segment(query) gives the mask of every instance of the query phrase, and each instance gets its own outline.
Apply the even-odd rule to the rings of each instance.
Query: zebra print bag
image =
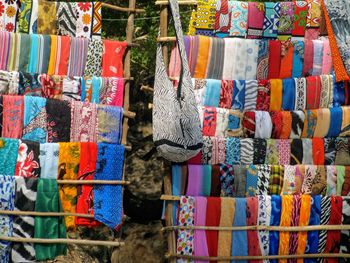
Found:
[[[185,48],[177,0],[170,0],[170,9],[174,22],[177,40],[182,66],[179,83],[177,90],[168,76],[162,53],[162,45],[158,44],[157,49],[156,72],[154,88],[153,109],[153,139],[157,149],[165,159],[175,162],[183,162],[193,157],[199,152],[202,147],[203,141],[200,123],[199,113],[196,104]]]

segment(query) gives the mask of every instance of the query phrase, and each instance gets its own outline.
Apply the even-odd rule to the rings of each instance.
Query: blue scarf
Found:
[[[246,175],[246,196],[255,196],[257,188],[258,178],[258,170],[256,165],[250,164],[247,170]]]
[[[319,196],[312,196],[311,212],[310,214],[309,225],[320,225],[321,207],[321,196],[317,195]],[[314,254],[318,252],[318,230],[314,230],[316,231],[309,231],[308,234],[307,244],[305,253],[308,254]],[[304,259],[304,263],[316,263],[318,259],[314,258],[312,259]]]
[[[28,96],[24,96],[24,127],[23,134],[22,138],[26,140],[37,141],[35,142],[46,143],[47,132],[46,117],[47,117],[46,112],[46,99],[44,98]],[[42,122],[42,120],[43,119],[46,121]]]
[[[302,77],[303,68],[304,54],[304,42],[302,41],[295,41],[294,43],[293,41],[294,49],[293,59],[292,76],[294,78],[298,78]]]
[[[39,35],[33,34],[31,36],[31,43],[30,56],[28,68],[28,72],[31,73],[39,73],[37,72],[39,53],[38,55],[39,41]]]
[[[240,138],[230,137],[226,139],[226,163],[230,164],[231,165],[235,165],[240,164]]]
[[[295,83],[294,79],[283,79],[283,83],[282,102],[282,110],[291,111],[295,110]]]
[[[336,107],[334,108],[330,108],[331,117],[330,120],[330,128],[328,132],[327,137],[338,137],[341,131],[342,121],[342,110],[340,107]]]
[[[333,90],[333,107],[339,107],[345,104],[345,95],[344,82],[336,82],[334,77]]]
[[[0,138],[1,145],[0,148],[0,175],[14,175],[15,173],[15,169],[17,161],[19,144],[19,140],[15,139],[4,138]]]
[[[123,204],[122,197],[122,185],[94,185],[94,215],[95,219],[114,229],[121,224],[123,211],[122,204]],[[96,166],[95,180],[122,180],[125,150],[123,145],[100,143],[98,145],[98,156]]]
[[[234,89],[232,101],[232,109],[243,110],[244,110],[245,100],[245,81],[243,80],[235,80],[234,83]]]
[[[282,201],[281,196],[274,195],[272,196],[271,197],[271,211],[270,226],[279,226],[280,224],[281,211]],[[270,241],[269,250],[269,255],[278,255],[279,247],[279,232],[277,231],[270,231],[269,234],[269,243]],[[276,263],[279,261],[277,260],[270,260],[271,263]]]
[[[221,84],[221,80],[208,79],[207,78],[206,83],[204,98],[204,106],[219,107],[220,100]]]
[[[203,170],[202,191],[201,195],[204,196],[210,196],[211,194],[211,188],[212,166],[210,165],[203,165]]]
[[[92,80],[92,95],[91,102],[96,104],[100,103],[100,92],[102,79],[99,77],[93,77]]]
[[[232,246],[231,255],[234,256],[248,256],[248,248],[247,231],[243,230],[241,231],[233,231],[232,234],[232,243],[231,241]],[[246,198],[237,198],[235,199],[236,203],[235,212],[233,226],[246,226]],[[231,263],[243,263],[248,262],[245,260],[231,260]]]

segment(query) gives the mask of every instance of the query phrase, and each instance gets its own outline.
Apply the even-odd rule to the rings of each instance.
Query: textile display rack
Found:
[[[275,231],[274,233],[277,233],[277,235],[283,235],[283,234],[289,235],[289,234],[295,238],[296,232],[303,232],[306,235],[313,231],[321,231],[316,233],[323,233],[329,231],[333,233],[337,232],[340,235],[340,231],[344,231],[348,234],[350,230],[350,225],[348,225],[348,222],[343,225],[333,222],[333,224],[327,222],[327,223],[317,221],[319,223],[307,225],[294,225],[291,223],[287,225],[284,225],[281,223],[281,226],[279,221],[277,225],[261,225],[261,222],[256,219],[257,222],[246,224],[245,225],[238,224],[237,226],[235,222],[233,226],[232,218],[227,215],[231,213],[223,213],[222,210],[228,207],[227,206],[219,206],[218,210],[216,210],[218,208],[214,207],[214,204],[218,204],[213,202],[209,207],[209,199],[216,199],[216,197],[221,197],[221,199],[231,199],[232,203],[234,203],[236,207],[236,213],[237,213],[237,202],[236,199],[255,198],[266,196],[267,195],[267,191],[258,194],[259,187],[265,188],[262,185],[267,182],[261,183],[260,186],[259,183],[257,185],[255,181],[255,187],[258,190],[255,192],[255,189],[253,189],[253,194],[248,194],[249,190],[247,191],[248,186],[245,186],[246,183],[244,180],[248,181],[249,179],[243,179],[246,192],[244,193],[245,195],[222,195],[223,192],[221,190],[223,190],[222,184],[229,185],[231,183],[233,193],[238,190],[234,188],[237,187],[236,185],[234,187],[233,184],[236,184],[236,180],[241,178],[235,178],[236,175],[236,166],[246,166],[243,168],[248,170],[255,165],[252,160],[247,162],[242,162],[242,159],[238,160],[238,163],[229,163],[228,166],[223,165],[225,167],[223,168],[220,166],[222,162],[227,162],[226,158],[220,159],[220,148],[223,144],[226,148],[223,152],[227,151],[227,144],[223,143],[221,146],[219,140],[224,138],[224,141],[228,137],[236,139],[238,137],[243,135],[241,133],[237,133],[235,135],[228,135],[226,134],[223,136],[217,135],[218,125],[215,130],[216,123],[214,125],[213,135],[211,135],[214,138],[210,146],[207,146],[204,138],[204,149],[197,156],[189,160],[186,164],[173,164],[173,170],[171,172],[170,169],[166,169],[166,172],[164,176],[163,193],[165,193],[161,196],[161,200],[165,201],[165,206],[164,207],[165,210],[165,226],[162,229],[167,234],[168,251],[166,255],[169,262],[230,262],[230,260],[261,260],[259,262],[263,262],[263,260],[278,260],[278,259],[285,260],[287,262],[287,259],[310,259],[311,258],[322,261],[333,257],[333,260],[340,260],[341,257],[345,263],[350,257],[348,250],[332,251],[332,252],[339,252],[339,253],[331,253],[321,249],[321,251],[306,251],[305,247],[302,252],[298,252],[295,249],[293,253],[295,254],[288,254],[288,252],[291,253],[288,249],[285,252],[277,251],[277,254],[269,254],[268,250],[267,255],[259,251],[260,256],[256,256],[257,254],[252,255],[250,253],[246,252],[245,256],[241,256],[240,251],[235,251],[236,254],[230,254],[232,245],[232,251],[235,246],[236,250],[239,250],[242,247],[238,244],[234,243],[233,234],[242,231],[263,232]],[[195,68],[194,71],[190,71],[195,88],[196,101],[199,106],[204,106],[197,102],[201,99],[210,98],[214,94],[207,91],[207,89],[210,89],[210,84],[203,84],[203,86],[200,85],[200,82],[204,80],[204,82],[210,79],[210,81],[232,81],[236,83],[236,79],[249,81],[253,79],[253,81],[263,81],[272,79],[284,78],[278,76],[265,78],[233,78],[207,77],[207,74],[210,68],[210,63],[213,63],[213,69],[217,64],[223,63],[222,60],[224,60],[224,55],[220,56],[218,55],[220,52],[217,52],[217,47],[219,49],[223,46],[226,48],[226,43],[234,43],[237,38],[233,37],[238,35],[231,35],[230,27],[235,27],[233,25],[234,22],[231,23],[231,11],[227,10],[227,5],[230,6],[229,4],[226,3],[231,2],[234,2],[236,6],[235,6],[238,9],[233,11],[237,11],[236,14],[232,11],[232,20],[236,19],[235,21],[237,23],[237,30],[239,22],[244,22],[244,18],[242,18],[244,11],[245,11],[245,18],[251,19],[251,21],[255,20],[248,16],[248,3],[244,3],[245,7],[240,7],[241,9],[238,8],[239,3],[243,3],[243,1],[226,1],[226,0],[216,0],[216,10],[215,7],[215,0],[212,1],[188,1],[188,0],[178,0],[179,6],[192,6],[195,7],[203,4],[204,8],[200,10],[202,16],[200,20],[202,27],[195,28],[198,30],[198,34],[192,34],[190,32],[188,38],[185,40],[186,49],[189,60],[190,67]],[[170,43],[176,42],[176,37],[173,36],[168,36],[168,29],[169,29],[168,21],[169,22],[170,13],[169,5],[171,4],[166,0],[156,0],[155,4],[160,6],[160,33],[157,42],[162,43],[163,57],[165,65],[169,65],[169,79],[176,81],[178,76],[171,74],[176,70],[180,71],[181,66],[170,63],[169,55],[170,53],[168,44]],[[322,32],[322,19],[327,21],[327,17],[324,13],[328,13],[323,10],[321,15],[321,3],[322,3],[322,9],[324,4],[323,1],[288,1],[290,6],[296,5],[294,10],[297,10],[298,8],[304,8],[302,12],[301,9],[298,12],[301,12],[298,15],[292,14],[291,17],[294,15],[299,20],[299,15],[303,13],[306,21],[306,16],[312,12],[311,9],[314,8],[313,4],[317,5],[317,8],[319,8],[319,16],[315,24],[319,25],[306,25],[306,22],[304,26],[301,22],[299,25],[302,25],[304,31],[302,35],[294,36],[291,32],[284,34],[278,34],[278,37],[282,38],[277,38],[277,32],[275,37],[277,41],[289,41],[295,37],[294,41],[310,41],[307,39],[305,32],[306,32],[306,29],[310,29],[310,32],[315,29],[315,31],[319,30],[320,32]],[[249,32],[249,29],[252,31],[250,37],[247,37],[248,33],[244,32],[245,36],[239,35],[241,37],[239,38],[241,42],[236,47],[241,45],[244,46],[243,41],[241,41],[242,38],[250,38],[251,41],[258,39],[263,39],[262,42],[267,41],[275,42],[275,39],[261,36],[266,32],[263,31],[263,23],[258,27],[251,25],[251,28],[247,25],[247,20],[245,26],[242,27],[247,27],[242,30],[246,30]],[[212,48],[212,53],[209,52],[208,57],[202,56],[200,55],[200,45],[191,41],[196,38],[199,39],[211,38],[211,40],[206,43],[211,43],[207,45],[206,48],[210,49]],[[215,234],[220,236],[220,233],[223,236],[225,235],[225,241],[230,239],[231,242],[231,233],[232,233],[232,243],[222,245],[221,253],[223,253],[228,256],[218,255],[218,248],[220,240],[216,235],[215,241],[210,241],[211,237],[213,237],[211,234],[215,235],[211,232],[214,231],[219,234]],[[218,101],[220,100],[220,106],[216,105],[205,105],[212,108],[207,110],[208,112],[214,108],[216,108],[212,110],[218,112],[218,117],[222,108],[225,108],[225,106],[221,106],[226,103],[221,104],[222,101],[222,97],[220,98],[227,90],[223,90],[222,85],[217,94],[219,98]],[[204,72],[202,76],[197,75],[197,77],[194,75],[201,70],[197,71],[200,67],[196,68],[203,61],[195,62],[193,66],[190,61],[192,62],[197,59],[212,60],[202,67]],[[293,195],[292,199],[295,200],[294,195],[312,195],[311,199],[318,195],[325,197],[325,193],[316,193],[310,191],[306,193],[301,191],[300,192],[289,193],[285,195]],[[339,198],[339,201],[343,197],[343,202],[349,202],[348,196],[349,192],[347,191],[345,195],[337,192],[337,194],[334,193],[328,195],[328,190],[327,193],[328,196],[331,195],[332,201],[334,199]],[[320,41],[320,39],[328,41],[327,29],[330,36],[329,39],[331,39],[331,36],[329,28],[327,28],[326,33],[320,33],[312,41]],[[180,56],[173,55],[178,51],[177,48],[172,49],[171,56],[175,58],[172,62],[175,64],[175,62],[180,64],[178,61],[180,61]],[[253,150],[252,151],[248,150],[249,146],[246,145],[242,146],[243,144],[239,146],[234,146],[231,148],[238,147],[243,147],[239,149],[244,152],[246,149],[249,154],[246,157],[250,154],[257,153]],[[213,27],[213,19],[216,23],[218,18],[212,15],[216,11],[216,16],[219,12],[220,26],[219,29]],[[341,105],[327,105],[327,106],[319,104],[316,105],[318,107],[312,108],[312,109],[316,109],[316,108],[336,108]],[[199,211],[197,215],[197,208],[194,202],[197,202],[196,198],[203,201],[198,207],[202,213],[206,213],[206,215],[201,215]],[[270,168],[272,172],[272,163],[267,161],[261,163],[262,166]],[[289,249],[291,249],[291,246],[298,245],[298,237],[296,237],[297,242],[295,239],[289,243],[289,237],[288,242],[290,246]],[[257,241],[259,246],[259,241],[261,250],[266,250],[264,241],[261,240]],[[321,73],[318,74],[303,74],[302,77],[308,78],[307,77],[312,76],[320,77]],[[265,8],[256,8],[260,10],[256,12],[262,12],[263,16],[266,18]],[[230,99],[235,100],[237,93],[233,96],[233,91],[225,98],[230,97]],[[255,109],[246,110],[243,105],[243,108],[239,108],[239,111],[241,111],[243,116],[247,111]],[[201,109],[199,109],[201,121],[205,123],[205,118],[211,114],[203,117],[203,114],[201,115]],[[302,162],[291,163],[291,165],[287,165],[289,168],[290,166],[302,166],[300,165]],[[329,186],[329,176],[326,175],[326,182],[324,183],[328,189]],[[231,155],[241,155],[240,158],[242,158],[242,152],[238,153],[232,150]],[[153,92],[153,89],[149,87],[142,87],[143,90]],[[268,213],[267,210],[264,210],[265,207],[259,207],[259,212]],[[279,198],[282,198],[282,192],[270,194],[269,195],[277,195]],[[213,40],[220,39],[221,42],[216,47]],[[225,215],[223,220],[227,223],[221,224],[220,211],[221,211],[221,216]],[[344,164],[348,172],[349,171],[348,167],[350,164],[348,160]],[[216,216],[215,219],[210,218],[213,214],[218,213],[219,214],[219,219]],[[277,3],[257,3],[258,5],[270,4],[270,7]],[[270,113],[276,111],[276,109],[271,109],[267,105],[267,111],[270,111]],[[201,247],[198,250],[201,251],[197,254],[194,252],[196,248],[195,246]],[[204,161],[207,156],[202,156],[209,152],[208,162]],[[233,104],[231,109],[231,104],[227,108],[232,112],[232,110],[237,109],[233,107]],[[254,171],[257,172],[254,175],[261,173],[263,173],[262,170],[259,170],[260,168]],[[182,211],[178,203],[183,201],[183,210]],[[284,179],[282,174],[282,182],[285,183],[289,180],[284,177]],[[203,129],[203,136],[208,136],[204,134],[205,124],[201,123]],[[244,244],[243,246],[248,246],[248,249],[256,245]],[[213,221],[210,221],[209,225],[205,225],[206,223],[205,220],[208,220],[208,218]],[[209,167],[208,170],[198,168],[200,166],[206,166],[207,169]],[[219,256],[209,256],[211,252],[213,254],[213,250],[216,250],[214,254]],[[209,92],[202,96],[199,91],[202,88],[201,92]],[[218,169],[214,179],[214,167]],[[270,185],[273,179],[266,177]],[[230,40],[226,42],[221,40],[226,37]],[[317,163],[318,167],[319,167],[327,163]],[[243,242],[243,240],[238,238],[235,241],[237,242]],[[208,256],[200,256],[204,254],[199,254],[204,252],[207,253]],[[344,140],[348,140],[348,135],[344,135]],[[165,163],[167,168],[172,165],[166,162]],[[289,137],[289,135],[286,137],[287,140],[292,140],[292,137]],[[193,241],[195,239],[197,231],[197,236],[199,241]],[[339,135],[329,135],[327,137],[335,137]],[[256,3],[249,3],[249,8]],[[293,75],[293,77],[289,76],[285,78],[298,78]],[[230,174],[231,179],[227,179],[227,174]],[[272,242],[272,240],[267,240],[267,246],[269,245],[269,242]],[[296,25],[297,23],[296,21],[293,22],[295,27],[298,28]],[[215,115],[215,121],[213,123],[217,121],[219,122],[219,116],[217,120]],[[195,219],[202,223],[194,223]],[[220,222],[213,223],[214,220],[219,220]],[[215,188],[219,186],[222,188],[218,190]],[[196,200],[191,204],[189,200]],[[228,224],[228,217],[230,218],[231,222]],[[260,129],[263,129],[267,127],[260,126]],[[217,147],[216,152],[214,153],[214,147]],[[205,245],[202,246],[201,243],[205,241]],[[287,34],[290,38],[287,39],[285,38]],[[213,125],[208,121],[208,126]],[[281,168],[282,171],[286,171],[282,169],[287,169],[285,167]],[[228,172],[229,169],[232,169],[232,173]],[[334,81],[334,85],[340,80]],[[244,122],[244,116],[240,121]],[[255,138],[256,141],[258,137],[254,137],[254,135],[251,138]],[[192,179],[190,179],[190,174],[192,172]],[[285,65],[290,62],[284,61]],[[345,88],[346,92],[348,92],[348,87]],[[212,247],[210,248],[209,242],[211,242]],[[243,137],[245,141],[248,136]],[[316,164],[316,163],[309,163],[309,165]],[[216,54],[219,58],[214,58]],[[217,195],[212,195],[214,191]],[[344,210],[343,210],[343,220],[344,220]],[[286,219],[288,221],[292,220],[290,218]],[[277,240],[277,250],[278,250],[278,240]],[[323,242],[320,240],[319,246]],[[344,104],[346,106],[350,105],[347,103]],[[196,167],[199,169],[194,172]],[[279,69],[277,70],[279,75],[280,73]],[[279,107],[277,111],[282,110]],[[238,185],[243,181],[239,181]],[[173,191],[177,191],[177,193],[173,193]],[[199,11],[194,10],[194,13]],[[192,45],[195,46],[192,50]],[[307,110],[305,107],[302,110]],[[247,124],[250,120],[247,119]],[[318,135],[315,138],[319,139]],[[190,170],[190,165],[193,170]],[[350,174],[347,172],[347,177]],[[301,180],[304,180],[303,175]],[[247,206],[247,211],[250,209]],[[224,159],[224,161],[217,161]],[[260,206],[260,199],[259,199],[259,206]],[[298,209],[301,210],[300,205]],[[272,219],[272,212],[270,211]],[[222,5],[218,4],[219,1]],[[270,177],[273,173],[269,174]],[[274,9],[275,6],[270,9]],[[210,25],[207,28],[206,25]],[[277,55],[281,55],[283,52]],[[347,81],[343,82],[347,84]],[[245,90],[247,96],[247,90]],[[244,98],[243,98],[243,104],[244,104]],[[254,119],[254,125],[255,125],[255,119]],[[278,153],[276,158],[278,159]],[[331,165],[335,165],[333,162]],[[176,166],[176,169],[174,169],[174,166]],[[240,171],[241,168],[237,168]],[[321,168],[327,170],[327,168]],[[213,183],[216,180],[216,184]],[[247,239],[244,240],[247,243]],[[234,255],[240,255],[235,257]],[[316,261],[310,261],[310,262],[316,262]],[[204,202],[203,199],[207,200]],[[230,21],[228,17],[230,16]],[[271,28],[275,26],[272,25]],[[225,30],[220,30],[225,28]],[[232,51],[232,56],[234,52]],[[238,56],[239,59],[242,58]],[[210,76],[217,75],[214,74]],[[187,193],[186,193],[186,188],[187,188]],[[247,220],[248,220],[248,215],[247,215]],[[300,218],[297,216],[298,220]],[[254,221],[255,219],[250,219]],[[208,232],[209,232],[209,237],[208,237]],[[258,47],[261,48],[261,45]],[[176,70],[172,71],[175,68]],[[329,128],[330,131],[332,128]],[[176,175],[176,178],[173,176]],[[311,184],[316,182],[314,181]],[[192,191],[192,194],[189,194]],[[246,10],[244,10],[246,6]],[[325,16],[321,18],[321,16]],[[206,18],[211,17],[209,19]],[[259,52],[261,51],[259,48]],[[225,57],[227,54],[225,53]],[[227,53],[231,55],[231,53]],[[234,57],[232,59],[234,61]],[[281,65],[283,64],[283,60]],[[280,90],[282,94],[282,90]],[[220,109],[216,111],[216,109]],[[264,147],[266,147],[266,143]],[[208,175],[208,177],[204,177]],[[210,181],[212,185],[210,185]],[[207,187],[209,187],[209,191]],[[345,240],[349,240],[345,238]],[[214,34],[218,33],[217,35]],[[247,149],[243,148],[246,147]],[[254,216],[251,217],[255,218]],[[287,6],[287,3],[285,4]],[[287,16],[291,14],[286,15]],[[264,17],[262,18],[264,20]],[[218,47],[220,45],[222,46]],[[212,47],[215,46],[215,48]],[[331,72],[328,73],[331,74]],[[247,97],[245,98],[247,100]],[[210,170],[210,172],[207,171]],[[241,176],[241,174],[238,175]],[[296,210],[293,210],[295,212]],[[215,242],[216,244],[213,244]],[[281,246],[281,243],[279,245]]]
[[[144,12],[144,10],[136,8],[136,0],[129,0],[128,7],[122,7],[106,3],[102,3],[102,7],[121,12],[127,12],[128,14],[126,33],[126,39],[127,47],[124,54],[123,65],[124,97],[122,135],[120,144],[123,145],[126,151],[131,151],[132,146],[127,144],[128,124],[128,119],[135,117],[135,113],[129,111],[129,97],[132,78],[131,73],[131,48],[139,46],[133,42],[134,36],[134,24],[135,14]],[[46,239],[44,238],[33,238],[0,236],[0,241],[17,243],[44,244],[70,244],[92,246],[99,246],[116,247],[123,246],[125,243],[118,240],[114,241],[92,240],[83,239],[61,238]],[[6,215],[15,217],[26,216],[47,218],[52,217],[62,218],[70,216],[94,220],[94,214],[73,213],[65,212],[46,212],[30,211],[8,210],[0,210],[0,215]],[[124,191],[123,186],[131,184],[130,182],[125,180],[125,168],[123,164],[122,180],[71,180],[65,179],[61,180],[57,180],[57,185],[74,186],[78,185],[85,186],[104,185],[111,186],[122,186],[122,196]]]

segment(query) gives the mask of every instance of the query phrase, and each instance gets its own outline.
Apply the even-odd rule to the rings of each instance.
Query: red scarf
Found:
[[[258,198],[256,197],[249,197],[246,199],[247,203],[247,226],[256,226],[258,221]],[[255,230],[248,230],[247,232],[248,244],[248,254],[251,256],[261,256],[261,251],[259,243],[259,239],[258,232]],[[250,263],[259,263],[264,262],[261,260],[249,260]]]
[[[123,59],[125,51],[127,47],[127,43],[126,42],[122,42],[109,40],[105,40],[103,41],[104,45],[104,48],[102,60],[102,77],[123,77]]]
[[[220,222],[221,208],[221,198],[212,197],[208,197],[207,202],[206,224],[206,226],[219,226]],[[218,231],[215,231],[210,230],[206,231],[206,236],[208,248],[208,252],[210,257],[217,257],[218,249]],[[218,262],[216,261],[209,261],[212,263]]]
[[[324,148],[324,139],[322,138],[313,138],[312,141],[313,160],[314,165],[324,165],[325,161]]]
[[[307,82],[307,97],[306,108],[309,109],[318,109],[319,107],[320,100],[321,86],[321,81],[320,76],[311,76],[306,78]]]
[[[268,79],[280,78],[279,77],[280,73],[281,59],[281,42],[276,40],[270,40],[269,43],[269,64],[270,62],[268,73]]]
[[[56,61],[56,66],[58,62],[59,63],[58,68],[58,75],[67,75],[68,71],[69,60],[70,52],[70,37],[66,36],[58,36],[59,39],[60,37],[61,47],[60,52],[59,61]]]

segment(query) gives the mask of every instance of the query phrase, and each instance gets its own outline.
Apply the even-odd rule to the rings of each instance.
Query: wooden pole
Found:
[[[121,7],[114,5],[113,5],[106,3],[102,3],[102,7],[103,7],[114,10],[118,11],[134,13],[141,13],[146,11],[143,9],[137,9],[134,7],[135,8],[130,8],[130,5],[129,8]]]
[[[191,0],[178,0],[178,4],[181,5],[197,5],[197,1]],[[165,0],[159,0],[155,2],[155,5],[169,5],[169,1]]]
[[[31,216],[35,217],[39,216],[46,217],[56,217],[73,216],[78,217],[94,219],[94,215],[88,214],[73,213],[57,212],[46,212],[26,211],[20,211],[16,210],[12,211],[4,210],[0,210],[0,215],[22,216]]]
[[[130,183],[129,181],[125,181],[121,180],[122,181],[114,180],[57,180],[57,183],[60,185],[129,185]]]
[[[123,246],[126,244],[124,242],[114,241],[91,240],[77,239],[65,239],[61,238],[57,239],[51,239],[29,238],[24,238],[12,237],[0,236],[0,240],[19,243],[30,243],[51,244],[73,244],[77,245],[98,246],[107,246],[118,247]]]
[[[160,17],[160,37],[167,37],[168,31],[168,6],[161,6]],[[168,63],[168,47],[165,45],[164,44],[162,48],[163,50],[163,54],[164,62],[167,67]]]

